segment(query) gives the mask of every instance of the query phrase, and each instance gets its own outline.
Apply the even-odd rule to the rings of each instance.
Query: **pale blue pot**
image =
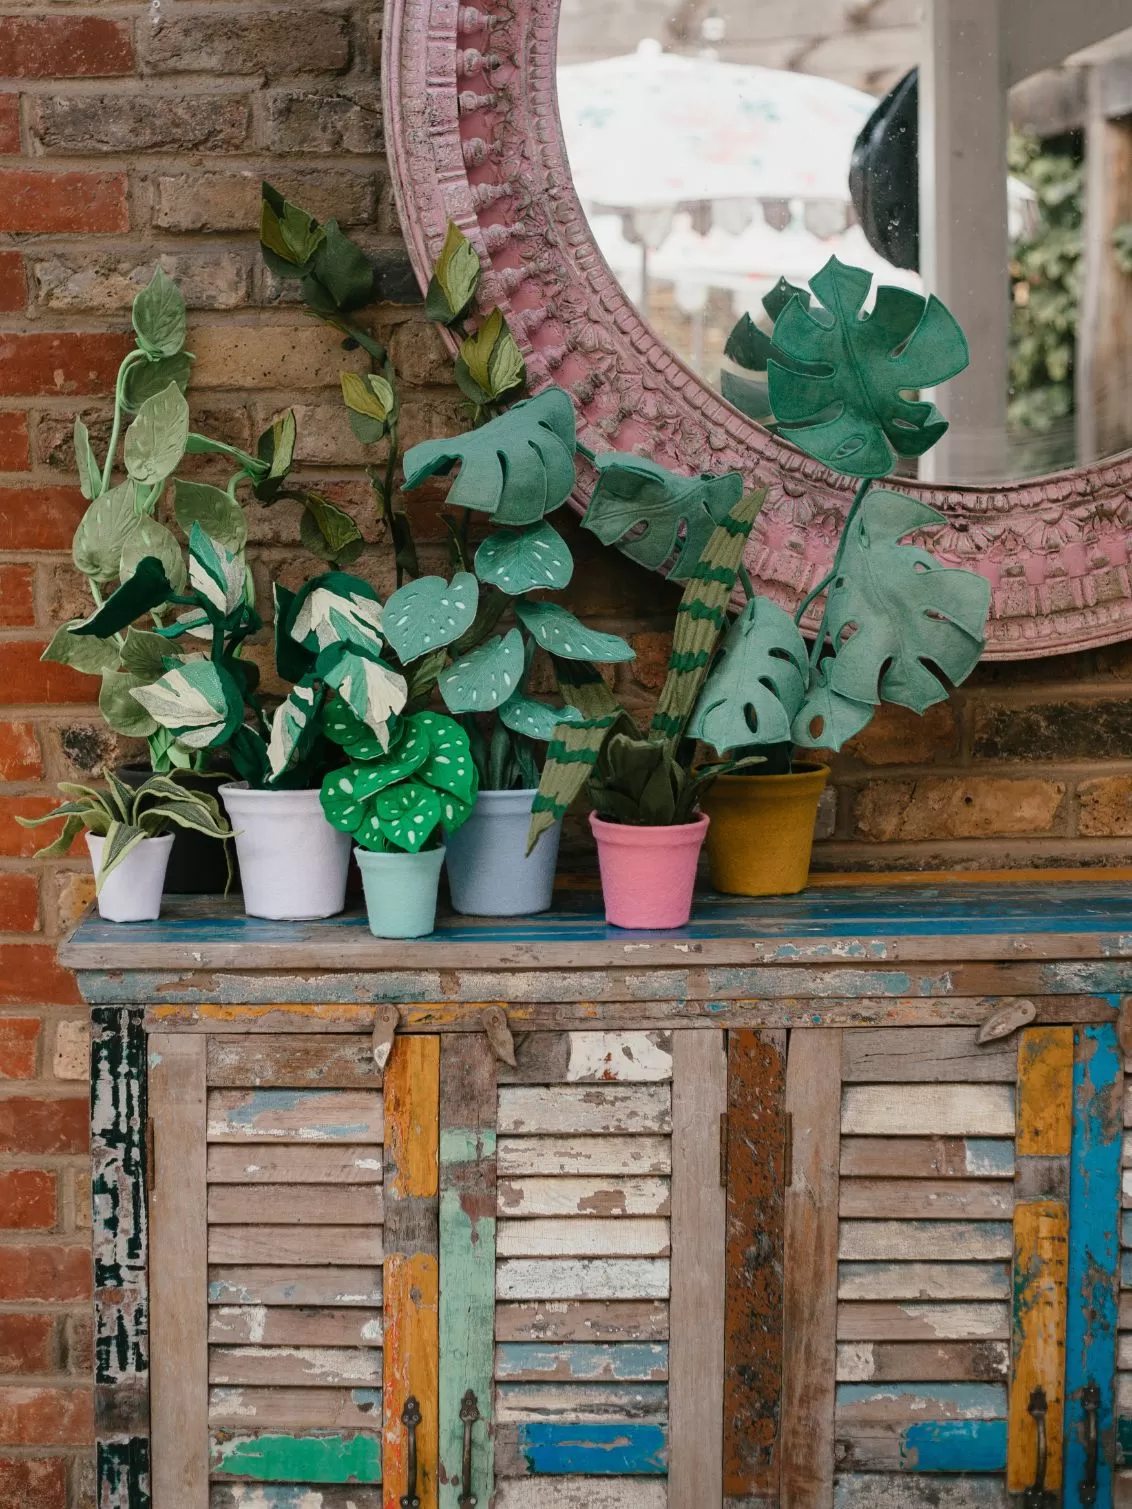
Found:
[[[525,915],[545,911],[550,908],[562,825],[558,824],[543,834],[531,855],[526,855],[527,836],[536,789],[504,791],[480,790],[470,818],[447,838],[449,886],[454,909],[460,913],[489,916]]]
[[[356,847],[354,851],[362,877],[370,930],[375,936],[383,938],[410,938],[424,936],[434,931],[439,879],[445,856],[444,847],[417,853],[380,853]]]

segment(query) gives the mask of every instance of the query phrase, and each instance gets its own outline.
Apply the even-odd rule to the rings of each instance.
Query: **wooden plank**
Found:
[[[242,1385],[308,1387],[380,1387],[382,1380],[382,1355],[379,1349],[373,1347],[243,1346],[232,1347],[212,1346],[209,1350],[209,1382],[218,1385]]]
[[[208,1147],[208,1184],[345,1184],[350,1185],[381,1183],[383,1173],[381,1153],[371,1145],[337,1147],[288,1145],[284,1146],[257,1146],[213,1144]]]
[[[909,1420],[1005,1419],[1007,1414],[1007,1389],[1000,1383],[943,1383],[929,1384],[907,1383],[898,1389],[886,1386],[876,1387],[869,1383],[843,1383],[838,1385],[836,1396],[836,1410],[838,1425],[854,1422],[887,1422]]]
[[[888,1137],[870,1138],[845,1137],[841,1140],[841,1177],[950,1178],[1013,1179],[1015,1169],[1013,1140],[1006,1139],[946,1137],[892,1139]]]
[[[613,1217],[632,1216],[668,1216],[670,1212],[670,1185],[668,1180],[660,1177],[618,1179],[611,1177],[533,1177],[502,1179],[497,1186],[499,1215],[514,1218],[569,1215]]]
[[[965,1474],[957,1478],[927,1475],[841,1474],[838,1478],[833,1501],[834,1509],[1007,1509],[1005,1485],[1000,1477]]]
[[[350,1389],[279,1387],[239,1387],[217,1386],[208,1390],[208,1418],[211,1425],[246,1430],[253,1428],[344,1429],[374,1429],[382,1420],[382,1390],[364,1387]]]
[[[309,1035],[280,1035],[258,1040],[250,1036],[211,1035],[208,1040],[207,1069],[208,1085],[218,1087],[325,1088],[358,1089],[380,1088],[382,1077],[373,1056],[370,1037],[356,1034],[328,1034],[317,1038]]]
[[[668,1376],[669,1347],[664,1343],[626,1343],[604,1344],[589,1342],[560,1345],[538,1342],[509,1342],[499,1344],[495,1350],[494,1374],[496,1379],[504,1381],[550,1381],[573,1382],[608,1381],[665,1381]]]
[[[208,1276],[208,1299],[211,1304],[283,1306],[345,1306],[378,1307],[382,1305],[382,1272],[380,1268],[322,1267],[300,1268],[265,1266],[211,1267]]]
[[[208,1137],[210,1141],[243,1143],[266,1140],[273,1142],[380,1144],[383,1139],[382,1093],[377,1090],[216,1089],[208,1094]]]
[[[496,1249],[501,1257],[545,1256],[668,1256],[670,1251],[669,1220],[662,1218],[644,1218],[594,1219],[574,1217],[550,1217],[499,1221]]]
[[[296,1502],[294,1486],[240,1482],[212,1484],[209,1509],[295,1509]],[[381,1509],[380,1488],[352,1486],[346,1488],[327,1485],[319,1485],[303,1489],[302,1509]]]
[[[355,1266],[380,1264],[383,1259],[382,1228],[375,1226],[325,1226],[313,1227],[282,1225],[233,1226],[218,1225],[208,1229],[208,1261],[217,1265],[264,1264],[321,1266],[328,1263]]]
[[[669,1334],[668,1305],[660,1301],[550,1301],[546,1302],[497,1304],[495,1314],[495,1335],[500,1342],[590,1342],[605,1342],[666,1340]]]
[[[848,1135],[909,1136],[1002,1137],[1013,1135],[1015,1123],[1014,1087],[1000,1084],[912,1084],[906,1087],[885,1085],[851,1085],[843,1093],[841,1131]]]
[[[216,1431],[212,1435],[210,1459],[213,1478],[242,1478],[267,1483],[302,1483],[303,1488],[294,1491],[306,1493],[311,1485],[338,1483],[378,1483],[381,1477],[379,1432],[310,1432],[296,1433]]]
[[[499,1176],[557,1176],[596,1175],[615,1176],[666,1175],[671,1173],[671,1149],[668,1136],[588,1136],[584,1137],[500,1137],[497,1152]]]
[[[1028,1028],[1019,1037],[1017,1072],[1018,1077],[1016,1147],[1016,1156],[1068,1157],[1070,1151],[1072,1126],[1073,1034],[1071,1028]]]
[[[880,1262],[842,1263],[839,1268],[838,1297],[844,1300],[1008,1300],[1010,1296],[1010,1279],[1006,1263],[940,1263],[904,1262]]]
[[[574,1425],[613,1419],[622,1422],[644,1419],[664,1420],[668,1406],[668,1390],[663,1383],[521,1383],[501,1382],[496,1387],[496,1418],[500,1426],[533,1421],[551,1421]]]
[[[423,1509],[437,1509],[438,1499],[439,1264],[438,1213],[440,1043],[436,1035],[399,1041],[385,1075],[385,1142],[384,1383],[383,1490],[385,1509],[396,1509],[407,1482],[406,1433],[400,1417],[410,1394],[418,1400],[422,1418],[417,1430],[418,1454],[417,1492]]]
[[[244,1306],[212,1306],[209,1311],[208,1340],[213,1343],[231,1346],[246,1344],[273,1346],[381,1346],[382,1318],[380,1309],[248,1305]]]
[[[1001,1221],[868,1220],[843,1220],[840,1224],[837,1255],[846,1260],[871,1260],[902,1259],[926,1261],[953,1261],[1009,1258],[1013,1249],[1010,1223]]]
[[[1021,1202],[1015,1212],[1014,1304],[1012,1328],[1012,1369],[1008,1487],[1018,1493],[1031,1484],[1036,1448],[1036,1427],[1027,1407],[1034,1387],[1044,1388],[1048,1403],[1047,1429],[1048,1449],[1047,1484],[1056,1490],[1061,1485],[1063,1458],[1063,1424],[1068,1243],[1068,1213],[1062,1201]]]
[[[616,1300],[667,1299],[669,1295],[669,1261],[661,1259],[507,1259],[498,1261],[496,1275],[496,1295],[501,1300]]]
[[[671,1032],[597,1031],[577,1032],[538,1032],[520,1034],[515,1043],[516,1065],[499,1065],[498,1078],[500,1084],[553,1084],[592,1082],[666,1082],[672,1078]]]
[[[871,1340],[839,1343],[837,1350],[837,1378],[839,1382],[868,1382],[1003,1381],[1008,1377],[1009,1351],[1005,1341],[979,1342],[956,1341],[934,1343],[912,1342],[878,1342]]]
[[[1014,1212],[1014,1187],[1006,1181],[902,1179],[846,1179],[843,1173],[840,1182],[839,1207],[842,1218],[1009,1220]]]
[[[838,1304],[837,1331],[839,1340],[894,1341],[937,1340],[1007,1340],[1010,1335],[1010,1313],[1007,1304],[977,1302],[959,1303],[862,1301]]]
[[[874,1421],[838,1425],[836,1448],[840,1467],[851,1472],[889,1472],[895,1474],[933,1474],[1001,1472],[1007,1460],[1007,1422],[1003,1420],[923,1420],[911,1421]]]
[[[460,1414],[468,1391],[474,1396],[478,1416],[472,1426],[472,1492],[479,1502],[487,1505],[494,1481],[494,1423],[493,1372],[496,1241],[496,1059],[486,1036],[452,1035],[442,1037],[440,1064],[439,1225],[441,1287],[439,1302],[439,1438],[438,1477],[442,1484],[455,1485],[460,1481],[465,1426]],[[442,1495],[451,1505],[457,1490],[449,1486]]]
[[[560,1086],[551,1096],[540,1086],[500,1086],[498,1101],[498,1130],[501,1135],[550,1135],[554,1136],[647,1134],[669,1133],[672,1123],[670,1086],[662,1084],[621,1085]]]
[[[545,1475],[556,1487],[563,1477],[578,1475],[608,1478],[619,1490],[622,1481],[631,1487],[634,1476],[664,1476],[668,1451],[668,1429],[661,1422],[592,1422],[582,1426],[551,1421],[535,1421],[498,1426],[496,1442],[497,1479],[522,1478],[529,1474]],[[631,1496],[615,1500],[619,1506],[636,1502]],[[667,1502],[674,1505],[676,1501],[669,1495]]]
[[[833,1487],[838,1205],[838,1148],[841,1114],[840,1066],[842,1055],[841,1031],[821,1028],[792,1034],[788,1048],[785,1099],[793,1130],[792,1178],[785,1191],[784,1296],[784,1357],[780,1447],[782,1497],[791,1509],[828,1509]]]
[[[208,1499],[206,1227],[202,1219],[206,1188],[205,1125],[206,1085],[206,1043],[204,1039],[170,1035],[153,1035],[148,1046],[150,1104],[153,1118],[153,1173],[151,1195],[152,1255],[150,1282],[152,1492],[157,1503],[177,1503],[187,1509],[206,1509]]]
[[[669,1509],[667,1485],[657,1480],[618,1478],[604,1481],[600,1478],[555,1476],[547,1479],[514,1477],[499,1480],[493,1502],[496,1509]]]
[[[381,1186],[319,1185],[290,1186],[280,1184],[260,1186],[220,1185],[208,1189],[207,1218],[211,1224],[291,1224],[302,1226],[380,1225],[383,1220]]]
[[[670,1342],[671,1379],[667,1403],[670,1425],[669,1492],[674,1504],[713,1503],[721,1498],[724,1358],[726,1209],[719,1130],[727,1105],[727,1066],[724,1042],[718,1033],[679,1034],[673,1043],[672,1128],[672,1176]]]
[[[723,1465],[723,1491],[726,1496],[778,1497],[779,1468],[777,1448],[782,1380],[782,1289],[786,1136],[785,1103],[786,1033],[738,1031],[727,1034],[726,1202],[727,1223]]]
[[[842,1075],[843,1083],[911,1083],[915,1082],[1014,1083],[1017,1066],[1016,1045],[1010,1041],[977,1045],[975,1027],[921,1028],[912,1033],[901,1029],[883,1028],[845,1031],[843,1042]]]

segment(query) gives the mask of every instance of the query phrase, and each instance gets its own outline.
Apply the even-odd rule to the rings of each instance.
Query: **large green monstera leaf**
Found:
[[[792,297],[775,322],[773,344],[781,359],[772,354],[767,364],[770,404],[781,433],[805,452],[839,471],[861,478],[879,478],[891,472],[895,458],[923,455],[940,438],[948,426],[935,405],[906,395],[939,384],[961,371],[968,363],[967,342],[956,320],[939,300],[891,286],[878,287],[874,310],[865,314],[864,307],[872,281],[870,273],[831,259],[809,284],[822,307]]]
[[[687,732],[713,746],[721,755],[746,745],[782,744],[791,740],[791,725],[805,698],[809,676],[808,650],[791,616],[768,598],[753,597],[728,631],[698,701]]]
[[[613,451],[594,458],[599,478],[582,523],[606,545],[615,545],[635,562],[657,571],[675,554],[675,561],[669,575],[675,582],[689,579],[711,534],[744,492],[741,474],[685,476],[674,474],[650,459]]]
[[[839,569],[828,591],[823,638],[830,651],[822,661],[818,682],[794,720],[794,738],[800,745],[837,749],[864,725],[880,700],[903,705],[921,713],[950,694],[938,671],[953,684],[961,683],[975,667],[984,646],[983,633],[991,597],[990,583],[975,573],[943,566],[923,549],[899,543],[910,532],[946,522],[943,516],[926,504],[898,493],[881,490],[869,493],[845,532]]]
[[[565,502],[575,484],[575,415],[571,397],[558,387],[549,387],[533,398],[515,404],[485,426],[457,437],[420,443],[410,449],[404,457],[405,489],[410,491],[428,477],[448,474],[458,463],[461,470],[448,496],[449,505],[487,512],[497,523],[519,526],[535,523]]]

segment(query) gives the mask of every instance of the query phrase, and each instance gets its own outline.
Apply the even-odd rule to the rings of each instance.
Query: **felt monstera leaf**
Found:
[[[557,604],[541,601],[520,601],[515,604],[516,615],[538,644],[556,657],[564,659],[614,663],[635,659],[635,653],[630,645],[619,636],[590,629],[567,610]]]
[[[429,476],[448,474],[458,463],[461,469],[447,499],[454,508],[467,507],[491,514],[497,523],[520,526],[534,523],[566,501],[575,483],[575,416],[571,397],[558,387],[548,387],[533,398],[515,404],[480,429],[449,439],[423,442],[411,448],[404,458],[405,490],[413,489]]]
[[[480,581],[496,586],[510,596],[518,596],[536,589],[561,590],[567,586],[573,574],[573,563],[570,551],[564,539],[549,523],[543,521],[522,529],[501,531],[486,538],[475,553],[475,571]]]
[[[243,718],[243,696],[234,679],[221,667],[210,660],[187,662],[168,672],[149,686],[132,688],[130,694],[159,725],[171,731],[182,744],[189,748],[204,748],[224,743],[235,731]]]
[[[518,688],[525,669],[525,658],[522,636],[518,629],[512,629],[504,636],[494,636],[457,660],[438,677],[438,686],[445,703],[451,713],[489,711],[508,699]]]
[[[199,523],[194,523],[190,531],[189,550],[189,579],[192,586],[221,617],[227,617],[236,611],[245,599],[246,569],[242,551],[232,554],[224,546],[207,535]]]
[[[625,453],[612,452],[595,457],[598,481],[582,523],[605,544],[615,545],[629,558],[655,571],[675,556],[669,576],[676,581],[688,580],[710,535],[744,493],[741,474],[681,476],[648,459]]]
[[[402,662],[407,663],[456,640],[470,627],[475,618],[479,597],[478,583],[472,573],[460,572],[449,582],[438,576],[421,577],[399,588],[387,601],[382,618],[383,633]]]
[[[970,674],[981,654],[991,593],[989,583],[975,573],[943,566],[921,548],[900,543],[910,532],[946,522],[943,516],[920,501],[881,489],[867,495],[844,537],[839,569],[828,592],[823,635],[830,652],[821,662],[819,683],[794,720],[794,737],[799,744],[837,749],[864,724],[853,727],[862,709],[870,710],[883,699],[920,711],[947,698],[949,689],[937,672],[956,685]]]
[[[771,600],[755,596],[728,630],[701,693],[687,733],[713,746],[721,755],[743,745],[784,743],[791,740],[791,725],[805,698],[809,677],[808,649],[791,616]]]
[[[770,403],[781,432],[809,455],[848,475],[871,478],[887,475],[898,456],[915,457],[927,451],[945,432],[947,424],[934,404],[909,398],[908,392],[934,386],[962,371],[969,359],[966,339],[956,320],[938,299],[891,286],[880,286],[872,312],[863,312],[872,274],[831,259],[809,284],[822,305],[806,307],[798,297],[792,298],[776,321],[768,369]]]

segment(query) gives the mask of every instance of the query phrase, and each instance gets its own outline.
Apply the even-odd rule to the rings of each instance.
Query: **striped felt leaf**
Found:
[[[554,658],[558,684],[566,703],[582,715],[584,722],[559,722],[549,744],[538,792],[532,806],[532,819],[528,834],[528,854],[541,835],[561,819],[584,786],[609,731],[624,714],[595,666],[589,663]]]

